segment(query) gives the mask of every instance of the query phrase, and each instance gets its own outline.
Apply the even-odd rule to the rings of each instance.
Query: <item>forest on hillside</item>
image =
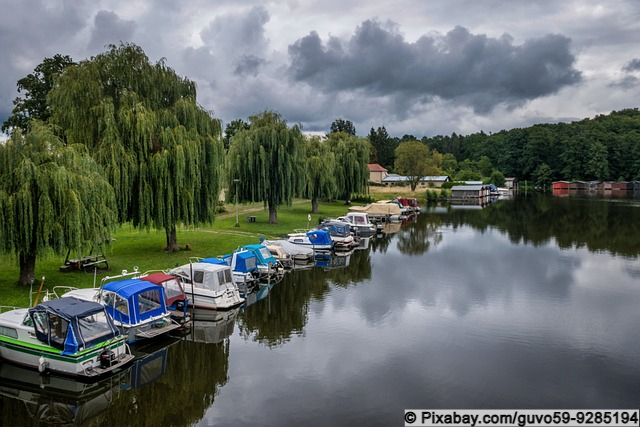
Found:
[[[640,180],[640,111],[636,107],[569,123],[539,124],[526,128],[517,128],[490,134],[480,132],[464,136],[455,134],[447,136],[424,137],[420,140],[430,148],[444,155],[442,169],[445,174],[458,176],[466,170],[488,176],[483,170],[488,165],[504,175],[545,185],[554,180]],[[378,163],[393,170],[394,157],[389,156],[400,143],[416,138],[410,134],[401,138],[391,138],[387,147],[376,150]],[[384,127],[377,130],[372,129],[369,138],[375,148],[384,133]]]

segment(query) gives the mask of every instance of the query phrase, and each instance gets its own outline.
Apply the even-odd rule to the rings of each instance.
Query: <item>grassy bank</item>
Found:
[[[278,210],[278,224],[268,224],[268,211],[262,208],[262,204],[238,206],[239,227],[235,227],[236,222],[235,205],[226,205],[227,212],[218,215],[213,224],[195,229],[178,229],[178,243],[183,250],[188,243],[190,250],[170,253],[162,251],[166,244],[165,231],[138,231],[129,226],[123,226],[114,234],[111,246],[104,254],[108,260],[110,271],[97,274],[96,278],[97,284],[106,275],[115,275],[124,270],[132,270],[135,265],[142,271],[158,269],[166,269],[189,262],[189,257],[213,257],[231,252],[240,246],[251,243],[258,243],[261,235],[270,238],[280,237],[298,228],[307,228],[308,222],[307,217],[311,210],[311,203],[307,200],[296,200],[291,207],[283,207]],[[92,287],[94,282],[94,273],[78,272],[62,272],[58,269],[64,262],[64,256],[52,255],[37,259],[35,275],[37,279],[33,289],[37,291],[41,278],[45,277],[44,287],[50,289],[57,286]],[[16,284],[20,272],[14,257],[2,257],[0,261],[0,305],[27,306],[29,302],[29,289]],[[319,219],[343,215],[348,210],[343,201],[319,203],[319,214],[312,214],[311,227],[317,224]],[[255,222],[247,222],[247,215],[256,216]]]

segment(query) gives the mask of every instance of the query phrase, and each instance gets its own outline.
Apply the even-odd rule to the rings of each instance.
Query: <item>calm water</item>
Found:
[[[72,384],[39,385],[40,380],[3,363],[0,393],[1,425],[29,425],[39,418],[89,425],[184,426],[235,425],[403,425],[404,408],[520,409],[637,408],[640,401],[640,262],[639,200],[529,197],[499,202],[485,209],[436,208],[425,211],[414,222],[368,242],[368,246],[323,268],[291,272],[268,292],[252,296],[248,307],[195,324],[192,335],[135,349],[141,356],[132,369],[105,383],[71,391]]]

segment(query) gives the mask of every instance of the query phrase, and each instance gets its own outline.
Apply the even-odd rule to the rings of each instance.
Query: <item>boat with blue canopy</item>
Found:
[[[249,244],[242,247],[239,251],[247,251],[255,255],[259,276],[262,282],[279,279],[283,277],[285,271],[281,262],[275,258],[269,249],[264,244]]]
[[[302,246],[312,248],[317,255],[319,251],[322,252],[333,251],[334,243],[330,236],[329,232],[326,230],[311,230],[309,231],[299,231],[288,234],[287,241]]]
[[[42,373],[52,373],[88,379],[99,378],[122,368],[134,359],[122,335],[102,304],[70,297],[65,297],[42,302],[31,308],[16,308],[0,313],[0,356],[5,360],[39,370]]]
[[[62,296],[72,296],[89,301],[95,301],[104,305],[122,334],[126,336],[127,342],[133,342],[139,339],[153,338],[179,328],[180,324],[171,318],[171,314],[166,305],[165,289],[163,287],[136,277],[112,281],[106,281],[116,277],[106,277],[99,288],[75,289],[67,292]],[[132,273],[124,273],[121,277]]]

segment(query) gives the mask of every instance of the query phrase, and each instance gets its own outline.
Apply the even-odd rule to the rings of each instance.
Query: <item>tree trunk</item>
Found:
[[[277,211],[275,207],[269,206],[269,224],[276,224],[277,222]]]
[[[318,200],[317,198],[313,198],[311,199],[312,207],[312,213],[318,214]]]
[[[34,276],[36,260],[36,255],[26,255],[22,250],[19,255],[19,262],[20,272],[19,283],[24,286],[30,285],[35,281]]]
[[[166,245],[165,251],[170,252],[175,252],[180,251],[180,249],[177,243],[177,237],[176,228],[175,226],[171,226],[167,228],[166,229],[166,241],[167,247]]]

